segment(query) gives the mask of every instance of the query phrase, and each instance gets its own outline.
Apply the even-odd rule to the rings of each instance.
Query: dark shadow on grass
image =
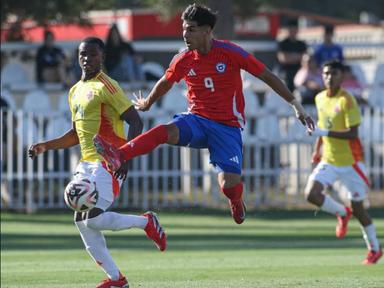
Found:
[[[203,251],[238,250],[261,249],[313,248],[333,248],[338,247],[348,248],[363,247],[363,241],[361,236],[354,235],[342,240],[338,240],[333,236],[328,235],[312,236],[296,234],[288,235],[280,235],[276,232],[273,236],[252,234],[240,235],[234,235],[230,233],[218,235],[211,233],[195,235],[186,233],[181,235],[169,235],[168,242],[168,249],[174,251],[184,250]],[[44,234],[35,235],[31,234],[16,234],[9,233],[1,235],[1,251],[18,250],[53,250],[84,249],[79,235],[57,234],[54,235]],[[143,235],[122,235],[115,234],[106,236],[109,248],[133,250],[148,250],[155,249],[153,243]]]
[[[1,221],[5,222],[24,223],[39,223],[56,224],[58,225],[72,223],[73,216],[72,212],[67,209],[63,209],[62,211],[44,211],[44,214],[40,213],[28,215],[16,213],[1,213]],[[335,217],[321,211],[317,212],[313,210],[254,210],[252,211],[248,211],[247,216],[250,219],[271,220],[275,220],[324,219],[334,218]],[[169,209],[171,208],[153,209],[160,217],[163,215],[165,216],[178,217],[182,219],[183,216],[206,216],[221,217],[230,219],[230,215],[229,210],[207,209],[193,207],[191,208]],[[377,219],[384,218],[384,209],[376,208],[367,210],[373,219]],[[114,210],[114,211],[127,214],[140,215],[144,211],[136,210]]]

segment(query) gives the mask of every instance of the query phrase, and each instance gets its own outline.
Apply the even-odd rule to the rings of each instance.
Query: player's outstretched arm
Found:
[[[37,143],[31,145],[28,150],[28,156],[32,159],[48,150],[63,149],[71,147],[77,145],[79,142],[75,127],[74,123],[72,128],[62,136],[45,142]]]
[[[268,85],[279,95],[285,100],[292,105],[293,109],[295,110],[296,116],[302,123],[303,125],[307,126],[309,131],[313,131],[315,127],[314,122],[310,116],[308,116],[305,110],[298,100],[297,101],[287,87],[276,75],[272,73],[269,69],[265,68],[264,70],[258,77]]]
[[[341,139],[354,139],[358,137],[358,126],[360,125],[355,125],[344,131],[333,131],[316,127],[316,129],[307,133],[311,136],[323,137],[323,136],[336,138]]]
[[[140,90],[139,92],[139,96],[134,94],[135,100],[133,100],[136,109],[140,111],[148,111],[152,105],[154,103],[161,97],[165,94],[172,88],[173,84],[174,83],[170,82],[163,76],[155,85],[148,96],[145,99],[142,95]]]

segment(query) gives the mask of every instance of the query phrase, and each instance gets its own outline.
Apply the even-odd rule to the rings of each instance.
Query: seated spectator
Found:
[[[322,79],[321,70],[318,66],[314,58],[306,53],[303,58],[301,67],[295,76],[294,80],[295,88],[296,86],[295,94],[298,94],[300,96],[302,104],[314,104],[314,98],[324,87]]]
[[[105,54],[105,62],[104,62],[106,70],[109,76],[118,81],[140,81],[144,80],[144,75],[142,71],[138,56],[130,43],[123,41],[122,37],[120,33],[116,24],[113,24],[108,33],[106,41]]]
[[[38,83],[61,83],[65,84],[65,55],[61,49],[54,44],[54,34],[50,31],[44,31],[44,44],[38,49],[36,59],[36,75]]]
[[[344,61],[343,50],[342,46],[334,43],[333,40],[334,31],[334,27],[328,25],[324,27],[324,34],[323,43],[316,48],[315,51],[314,56],[317,63],[320,68],[325,62],[332,60],[336,60],[342,63]]]
[[[363,98],[363,94],[364,88],[355,75],[354,75],[350,66],[346,65],[344,68],[344,78],[342,84],[341,82],[341,87],[346,90],[355,97],[358,103],[361,104],[368,104],[367,100]]]

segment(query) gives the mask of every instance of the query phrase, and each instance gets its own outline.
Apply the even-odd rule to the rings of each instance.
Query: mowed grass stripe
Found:
[[[314,216],[312,212],[276,212],[281,218],[251,213],[246,222],[242,226],[235,225],[227,214],[211,212],[205,215],[179,212],[167,213],[161,212],[159,217],[169,236],[168,251],[160,254],[139,228],[121,232],[108,232],[106,237],[112,254],[122,271],[127,274],[132,287],[269,287],[383,287],[384,279],[384,261],[372,267],[365,267],[360,264],[366,253],[360,230],[355,219],[351,223],[351,230],[345,240],[335,240],[334,233],[335,218],[322,215]],[[72,222],[72,215],[66,213],[57,215],[51,214],[27,215],[3,213],[1,227],[1,287],[94,287],[105,276],[91,260],[83,248],[80,238]],[[381,239],[384,239],[384,218],[378,212],[375,221]]]

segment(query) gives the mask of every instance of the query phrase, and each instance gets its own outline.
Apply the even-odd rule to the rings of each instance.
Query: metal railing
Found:
[[[17,209],[32,211],[39,209],[64,208],[63,193],[65,186],[70,180],[79,159],[79,148],[75,147],[67,150],[49,151],[33,161],[27,158],[27,148],[32,143],[57,136],[70,127],[69,114],[56,112],[40,114],[31,113],[20,110],[16,112],[1,110],[1,209]],[[265,206],[275,206],[284,207],[301,205],[305,203],[303,192],[307,178],[311,171],[310,159],[314,139],[305,135],[304,129],[290,112],[260,109],[248,116],[248,126],[243,133],[244,147],[243,179],[245,186],[245,197],[249,208]],[[149,207],[185,207],[189,206],[220,207],[227,204],[218,189],[215,170],[208,164],[208,151],[162,145],[149,154],[131,160],[129,173],[115,206],[123,208],[132,207],[145,209]],[[372,191],[384,205],[384,108],[362,108],[363,121],[360,130],[360,135],[365,151],[365,160],[372,186]],[[146,130],[156,124],[168,122],[172,116],[159,110],[142,114]]]

